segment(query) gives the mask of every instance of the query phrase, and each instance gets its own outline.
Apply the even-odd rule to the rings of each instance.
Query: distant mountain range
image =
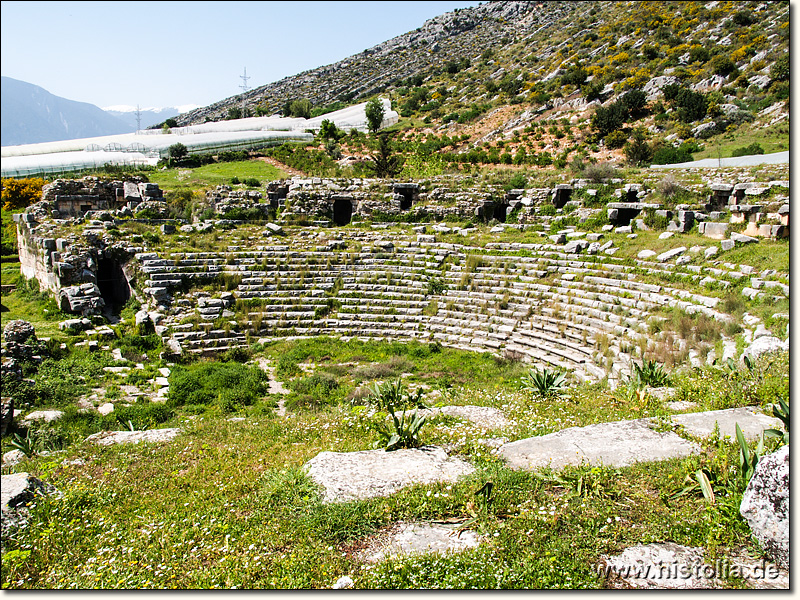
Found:
[[[120,106],[110,107],[106,110],[89,103],[73,101],[52,94],[43,88],[26,82],[3,76],[0,92],[1,129],[0,134],[2,146],[16,145],[92,137],[134,132],[137,127],[136,107]],[[149,108],[140,110],[142,129],[161,122],[180,113],[179,107]]]
[[[156,124],[163,123],[166,119],[176,117],[182,112],[198,108],[196,104],[184,107],[146,108],[140,108],[139,112],[141,120],[140,128],[145,129]],[[137,127],[137,107],[133,106],[112,106],[102,109],[107,113],[119,119],[124,122],[135,131]]]

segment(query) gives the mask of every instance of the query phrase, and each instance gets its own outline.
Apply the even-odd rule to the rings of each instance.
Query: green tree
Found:
[[[615,102],[607,107],[598,106],[591,118],[592,127],[597,130],[599,137],[605,137],[610,133],[619,129],[623,126],[628,112],[620,102]]]
[[[296,100],[287,101],[283,108],[284,116],[289,117],[311,118],[312,107],[311,102],[307,99],[300,99]]]
[[[179,142],[172,145],[168,148],[170,158],[178,160],[182,159],[188,155],[188,150],[186,146]]]
[[[230,120],[241,119],[243,115],[242,116],[242,111],[241,107],[232,107],[228,109],[228,113],[226,119],[226,120]]]
[[[385,133],[378,136],[378,152],[369,157],[371,162],[367,166],[378,178],[390,178],[394,177],[400,173],[403,167],[404,162],[403,158],[395,154],[388,134]]]
[[[629,142],[625,144],[624,152],[629,163],[638,166],[643,166],[649,163],[653,155],[652,149],[648,143],[643,128],[635,129]]]
[[[379,130],[384,118],[384,107],[382,101],[378,98],[373,98],[366,105],[365,110],[367,121],[369,131],[375,134]]]
[[[646,111],[647,97],[646,93],[642,90],[638,89],[634,89],[627,92],[620,100],[630,116],[635,119],[643,116]]]
[[[337,141],[346,135],[344,131],[338,129],[332,121],[326,119],[322,121],[319,132],[319,136],[323,139]]]

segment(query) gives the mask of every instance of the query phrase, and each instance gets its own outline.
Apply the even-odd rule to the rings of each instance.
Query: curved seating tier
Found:
[[[669,286],[677,278],[702,279],[700,268],[638,261],[634,265],[613,256],[565,254],[559,246],[548,244],[489,244],[484,248],[397,238],[386,242],[386,233],[360,232],[356,240],[338,241],[337,245],[313,246],[305,239],[245,250],[233,246],[223,253],[177,253],[166,256],[147,255],[139,262],[149,291],[157,299],[174,294],[176,302],[166,308],[165,335],[179,342],[186,352],[207,353],[243,346],[254,341],[323,335],[370,339],[410,339],[437,341],[443,345],[518,357],[538,365],[563,368],[584,379],[616,378],[630,371],[631,349],[653,341],[648,322],[664,307],[675,307],[725,320],[730,317],[715,310],[720,299]],[[212,292],[230,291],[237,302],[223,309],[192,309],[193,289],[210,283]]]

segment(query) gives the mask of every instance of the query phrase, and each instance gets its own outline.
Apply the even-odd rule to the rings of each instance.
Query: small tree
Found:
[[[378,178],[389,178],[394,177],[401,172],[404,162],[403,158],[393,154],[393,152],[388,135],[384,134],[378,136],[378,153],[369,157],[371,161],[368,166]]]
[[[652,149],[647,142],[643,128],[638,128],[634,131],[630,141],[624,146],[624,152],[628,161],[632,164],[638,166],[646,165],[652,159],[653,153]]]
[[[374,134],[379,130],[382,124],[384,116],[384,107],[382,101],[378,98],[373,98],[366,105],[365,110],[367,121],[369,131]]]
[[[286,116],[291,116],[305,118],[307,119],[311,117],[312,106],[310,100],[307,99],[293,100],[289,105],[289,114]]]
[[[171,159],[180,160],[188,155],[188,150],[186,146],[179,142],[172,145],[168,148],[169,155]]]
[[[335,142],[339,140],[346,135],[342,130],[338,129],[332,121],[326,119],[322,121],[319,132],[320,137],[326,140],[332,140]]]

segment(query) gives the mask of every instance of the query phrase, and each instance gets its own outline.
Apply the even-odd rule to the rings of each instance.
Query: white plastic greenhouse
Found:
[[[170,146],[181,142],[191,155],[215,152],[242,150],[278,145],[288,142],[311,142],[314,136],[305,130],[318,130],[323,120],[331,120],[338,128],[348,131],[352,129],[367,130],[367,121],[365,111],[366,102],[311,119],[274,117],[261,117],[224,121],[174,128],[166,135],[160,130],[148,130],[135,133],[23,145],[2,147],[2,177],[22,177],[40,174],[55,174],[101,168],[106,165],[121,166],[156,165],[159,159],[168,157]],[[390,101],[383,99],[384,113],[383,128],[396,123],[400,117],[391,108]]]

